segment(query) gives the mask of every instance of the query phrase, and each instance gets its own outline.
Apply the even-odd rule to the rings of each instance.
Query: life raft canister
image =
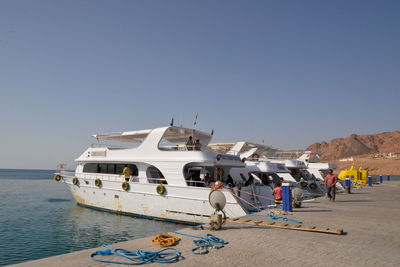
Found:
[[[308,186],[308,182],[304,180],[301,180],[299,183],[302,188],[306,188]]]
[[[79,182],[78,178],[76,177],[74,177],[72,181],[74,185],[77,185]]]
[[[130,188],[130,186],[128,182],[123,182],[122,185],[122,189],[126,191],[128,191]]]
[[[165,188],[162,184],[160,184],[156,187],[156,191],[159,195],[163,195],[164,194],[166,189]]]
[[[62,179],[61,175],[55,175],[54,178],[55,181],[61,181],[61,177]]]
[[[98,187],[100,187],[102,185],[102,181],[101,180],[97,178],[95,181],[95,185]]]

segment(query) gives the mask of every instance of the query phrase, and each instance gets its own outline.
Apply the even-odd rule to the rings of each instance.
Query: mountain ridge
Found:
[[[374,134],[366,134],[362,135],[354,134],[344,138],[337,138],[333,139],[329,142],[324,141],[312,144],[305,149],[322,154],[321,159],[326,160],[338,159],[369,154],[388,153],[400,153],[400,131],[393,131],[391,132],[385,132]]]

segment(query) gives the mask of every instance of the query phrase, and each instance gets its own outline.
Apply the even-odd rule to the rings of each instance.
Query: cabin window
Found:
[[[101,164],[98,164],[98,168],[97,173],[107,173],[107,164],[103,163],[99,163]]]
[[[115,174],[122,174],[123,168],[126,166],[130,168],[132,172],[132,176],[138,176],[138,169],[136,165],[132,164],[125,164],[105,163],[88,163],[84,165],[83,172],[88,173],[94,173]]]
[[[167,184],[165,178],[159,169],[154,166],[150,166],[147,168],[146,175],[149,183]]]
[[[115,174],[116,172],[115,173],[116,169],[116,164],[107,164],[107,173],[110,174]]]
[[[97,165],[99,164],[95,163],[88,163],[84,165],[83,172],[92,173],[97,173]]]

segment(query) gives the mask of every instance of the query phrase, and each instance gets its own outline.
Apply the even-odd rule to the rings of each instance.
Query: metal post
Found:
[[[381,175],[379,177],[380,179],[380,183],[383,183],[383,176]]]
[[[283,183],[282,186],[282,210],[286,212],[292,211],[292,206],[291,195],[290,184],[288,183]]]
[[[387,175],[387,181],[390,181],[390,175]]]
[[[349,194],[351,194],[351,182],[350,178],[346,178],[345,183],[346,192]]]
[[[372,176],[368,176],[368,186],[370,186],[371,188],[372,184]]]

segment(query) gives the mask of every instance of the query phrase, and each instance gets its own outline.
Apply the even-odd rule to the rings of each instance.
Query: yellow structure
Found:
[[[350,169],[342,170],[339,174],[338,178],[341,180],[344,180],[349,177],[352,182],[353,186],[363,186],[367,184],[368,178],[368,171],[362,169],[362,166],[360,166],[358,170],[354,169],[354,163],[353,163]]]
[[[368,176],[368,172],[367,170],[363,170],[362,168],[362,164],[361,166],[360,164],[359,171],[361,175],[361,179],[366,180],[367,182]]]

